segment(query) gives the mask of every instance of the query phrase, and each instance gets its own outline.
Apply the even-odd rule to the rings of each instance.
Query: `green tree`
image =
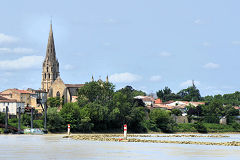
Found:
[[[61,116],[57,110],[57,108],[55,107],[53,108],[48,108],[47,113],[47,127],[50,132],[60,132],[64,130],[64,126],[66,128],[68,127],[63,125],[64,124],[64,120]],[[37,122],[35,123],[41,123],[41,121]],[[40,124],[36,124],[40,126],[42,125]]]
[[[220,100],[216,100],[216,99],[212,101],[209,104],[202,107],[203,111],[204,119],[205,122],[212,123],[219,123],[220,117],[224,116],[224,108],[222,102]]]
[[[172,108],[171,113],[177,116],[181,116],[182,115],[182,111],[179,109],[173,109]]]
[[[164,132],[170,133],[175,131],[174,130],[176,125],[176,124],[173,120],[170,114],[170,112],[160,109],[155,109],[151,110],[150,114],[150,118],[151,122],[155,123],[157,127],[163,131]]]
[[[171,100],[175,100],[180,98],[180,96],[172,92],[170,88],[166,87],[163,89],[156,92],[158,93],[156,93],[158,97],[159,98],[164,102]]]
[[[75,132],[80,130],[79,127],[81,121],[80,112],[80,107],[76,104],[78,103],[67,103],[65,104],[64,104],[60,112],[60,115],[63,119],[63,124],[66,128],[68,123],[69,124],[71,125],[71,129],[74,133]]]
[[[85,85],[79,89],[78,94],[78,105],[82,107],[88,103],[95,103],[103,105],[110,105],[114,92],[114,86],[112,83],[99,81],[92,81],[94,82],[89,82],[85,83]]]
[[[182,100],[187,101],[198,101],[202,100],[200,93],[200,91],[194,86],[190,86],[192,87],[188,87],[187,89],[184,89],[179,92],[178,93],[178,94],[181,98]]]
[[[47,99],[47,103],[48,107],[60,107],[61,104],[63,104],[63,100],[59,97],[51,97]]]
[[[89,113],[89,114],[91,121],[94,125],[94,130],[106,130],[107,128],[108,119],[109,111],[108,107],[100,105],[101,104],[93,103],[89,103],[84,107],[86,107]]]

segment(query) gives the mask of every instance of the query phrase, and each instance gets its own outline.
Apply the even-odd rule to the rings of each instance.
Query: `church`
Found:
[[[51,97],[59,97],[63,99],[64,103],[75,102],[77,101],[78,93],[78,89],[85,85],[83,84],[65,84],[61,78],[60,79],[59,65],[58,58],[57,60],[56,54],[54,40],[52,26],[52,22],[50,25],[50,30],[49,34],[47,47],[46,51],[46,55],[42,66],[42,73],[41,90],[42,90],[48,93],[48,98]],[[108,75],[106,78],[106,82],[108,82]],[[101,78],[97,81],[101,82]],[[93,77],[92,76],[92,81],[94,81]]]
[[[78,89],[84,85],[85,84],[65,84],[61,78],[60,79],[59,65],[58,58],[57,60],[56,54],[54,40],[52,26],[52,22],[50,25],[50,30],[49,34],[47,47],[46,51],[46,55],[42,66],[42,75],[41,90],[42,90],[48,93],[48,97],[58,97],[63,98],[64,103],[73,102],[75,102],[77,97]]]

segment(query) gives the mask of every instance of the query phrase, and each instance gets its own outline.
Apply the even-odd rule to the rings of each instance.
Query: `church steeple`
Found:
[[[55,80],[56,80],[59,75],[59,65],[58,61],[56,57],[56,54],[54,40],[52,27],[52,23],[51,21],[49,34],[48,41],[46,52],[46,56],[45,59],[43,63],[42,72],[42,90],[44,90],[48,92],[50,87]]]
[[[47,47],[45,60],[49,61],[53,61],[56,60],[56,56],[55,49],[54,40],[52,28],[52,23],[51,21],[49,34]]]

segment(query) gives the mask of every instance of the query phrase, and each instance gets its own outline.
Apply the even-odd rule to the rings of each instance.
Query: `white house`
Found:
[[[4,97],[0,96],[0,112],[6,112],[6,108],[8,105],[8,113],[11,115],[17,115],[19,106],[21,109],[21,113],[25,113],[24,112],[25,107],[23,102],[17,102],[17,100],[13,99],[8,99]]]

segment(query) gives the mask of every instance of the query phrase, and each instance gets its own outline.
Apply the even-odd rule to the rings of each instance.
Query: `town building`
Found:
[[[19,106],[21,109],[21,113],[24,113],[25,109],[25,107],[23,102],[19,102],[15,99],[9,99],[5,97],[1,96],[0,97],[0,112],[6,112],[6,107],[8,107],[8,114],[11,115],[17,115]]]
[[[13,89],[9,89],[5,90],[0,93],[0,96],[2,96],[9,99],[13,99],[17,101],[17,102],[21,102],[24,103],[24,106],[36,107],[37,106],[36,99],[36,94],[26,90],[20,90],[15,88]]]

